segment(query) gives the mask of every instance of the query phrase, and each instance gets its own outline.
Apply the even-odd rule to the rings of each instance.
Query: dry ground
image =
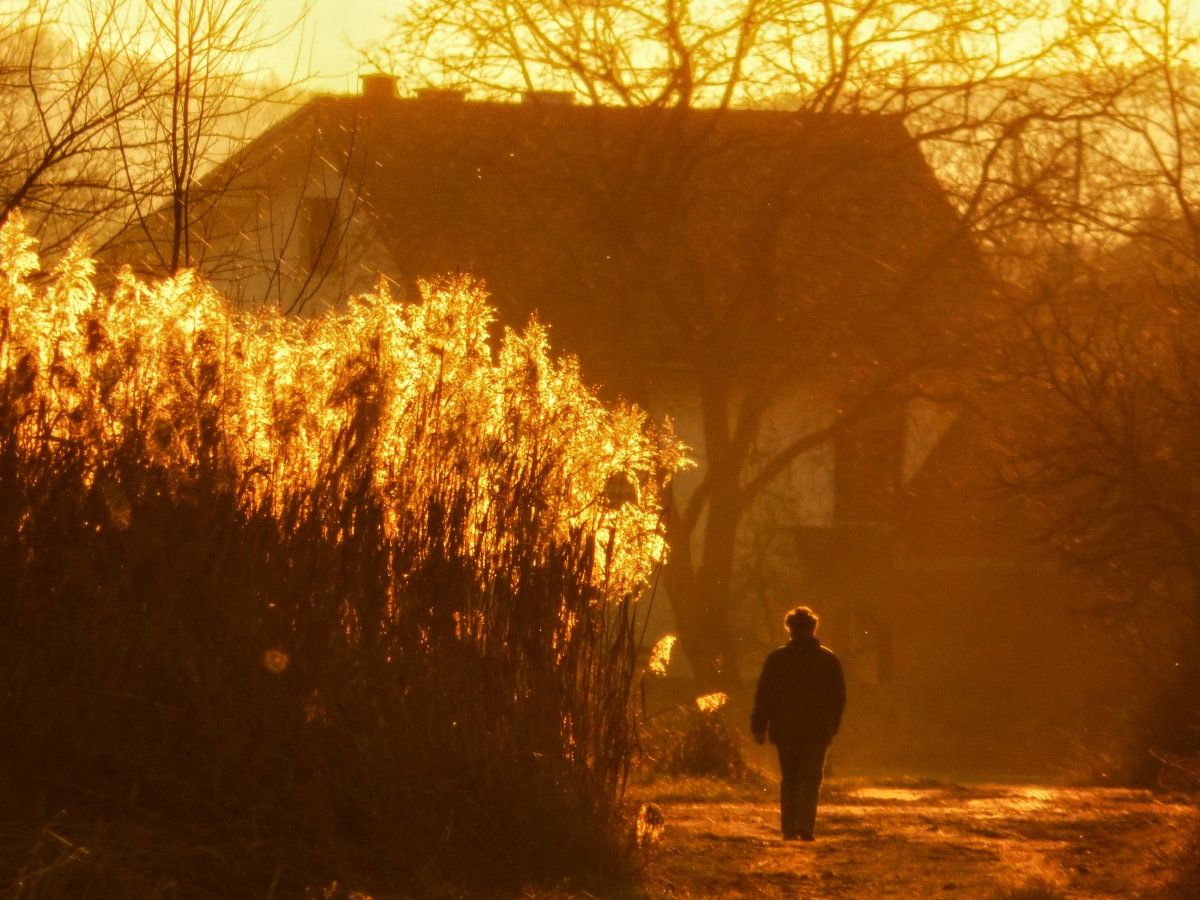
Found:
[[[779,841],[774,787],[740,792],[678,783],[646,786],[637,793],[660,806],[667,823],[649,863],[649,895],[663,898],[996,897],[1060,898],[1140,897],[1154,894],[1177,866],[1199,814],[1186,798],[1126,790],[1049,787],[926,785],[898,787],[836,782],[827,784],[814,844]]]

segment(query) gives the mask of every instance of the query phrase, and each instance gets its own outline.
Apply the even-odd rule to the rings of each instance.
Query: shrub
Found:
[[[711,778],[734,782],[743,780],[748,775],[748,767],[742,751],[741,737],[725,722],[724,709],[727,697],[722,693],[699,696],[695,702],[660,715],[643,724],[641,741],[643,764],[649,775],[694,778]]]
[[[25,896],[150,895],[182,888],[190,895],[295,894],[335,883],[368,891],[421,892],[448,881],[501,887],[563,878],[606,879],[629,870],[631,831],[620,800],[633,742],[628,697],[635,657],[634,604],[652,564],[666,551],[658,524],[660,490],[682,460],[679,443],[628,407],[605,408],[584,385],[573,361],[551,362],[544,331],[536,326],[489,343],[492,315],[481,286],[461,278],[423,284],[421,304],[398,304],[382,289],[322,318],[299,322],[267,310],[238,315],[203,282],[188,275],[150,286],[124,272],[110,293],[96,290],[85,254],[72,250],[46,282],[29,281],[38,264],[18,219],[0,229],[0,704],[0,790],[6,851],[0,851],[2,885]]]

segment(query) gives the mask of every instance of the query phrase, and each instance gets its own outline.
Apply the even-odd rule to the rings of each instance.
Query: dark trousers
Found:
[[[815,822],[819,791],[823,775],[827,746],[823,742],[777,745],[781,775],[780,798],[782,834],[786,838],[804,837],[811,839],[814,834]]]

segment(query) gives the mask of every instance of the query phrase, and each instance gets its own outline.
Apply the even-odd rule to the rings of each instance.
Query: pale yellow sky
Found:
[[[313,90],[336,92],[358,92],[361,67],[354,49],[386,35],[388,27],[387,17],[403,10],[408,0],[265,0],[270,18],[268,28],[284,27],[298,21],[306,4],[309,12],[300,26],[277,46],[262,54],[261,64],[286,80],[309,78],[305,85]],[[1165,0],[1176,13],[1181,12],[1200,26],[1200,0]],[[1017,32],[1010,35],[1015,50],[1017,45],[1037,43],[1040,26],[1031,21],[1028,36]],[[1161,11],[1162,0],[1135,0],[1144,12],[1153,16]],[[1047,10],[1057,3],[1066,4],[1070,0],[1047,0]],[[1052,31],[1057,17],[1051,14],[1047,20]]]
[[[248,61],[250,68],[273,71],[281,81],[298,83],[311,91],[355,93],[359,90],[359,74],[364,70],[355,49],[385,36],[389,30],[388,17],[403,10],[409,0],[264,0],[267,21],[262,24],[266,32],[287,31],[286,36],[274,46],[258,52],[255,58]],[[1175,9],[1200,24],[1200,0],[1165,0]],[[1030,22],[1028,35],[1023,37],[1019,29],[1008,36],[1015,49],[1019,44],[1037,42],[1038,23]],[[72,5],[88,0],[50,0],[50,8],[70,9]],[[1164,0],[1133,0],[1146,12],[1158,8]],[[0,8],[23,6],[26,0],[0,0]],[[1047,5],[1065,3],[1070,0],[1047,0]]]
[[[247,60],[247,68],[273,72],[284,82],[303,82],[309,89],[330,92],[358,92],[360,63],[354,48],[384,37],[389,29],[387,17],[403,10],[408,0],[262,0],[264,8],[263,34],[284,33],[283,39]],[[76,30],[83,36],[90,32],[85,9],[90,5],[104,7],[106,0],[45,0],[48,14],[69,33]],[[0,16],[18,14],[27,7],[28,0],[0,0]],[[130,5],[126,11],[137,16],[136,6]]]
[[[269,21],[266,26],[272,30],[288,26],[298,21],[307,4],[309,13],[296,30],[277,46],[262,54],[261,65],[274,70],[282,79],[311,77],[311,89],[333,92],[358,92],[359,61],[352,45],[368,43],[385,35],[387,30],[387,16],[403,9],[404,0],[306,0],[271,0],[265,0]]]

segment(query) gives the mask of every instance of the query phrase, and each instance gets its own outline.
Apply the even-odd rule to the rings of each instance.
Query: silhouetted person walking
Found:
[[[827,749],[839,729],[845,704],[845,685],[841,666],[834,653],[821,645],[815,634],[819,619],[809,607],[799,606],[788,612],[784,620],[792,638],[788,644],[773,651],[767,656],[758,682],[751,722],[752,734],[760,745],[768,738],[777,746],[781,776],[780,800],[782,833],[785,840],[813,840],[817,805]]]

